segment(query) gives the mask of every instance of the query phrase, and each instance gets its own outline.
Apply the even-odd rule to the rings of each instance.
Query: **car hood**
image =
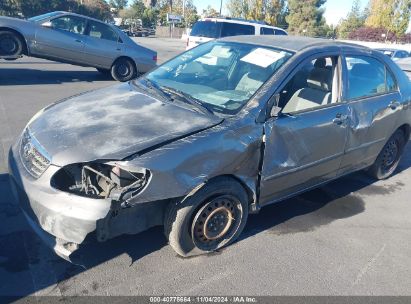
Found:
[[[28,124],[29,131],[47,152],[53,164],[59,166],[63,166],[71,163],[84,162],[100,159],[123,159],[135,153],[165,144],[219,124],[223,120],[216,116],[204,114],[194,111],[188,106],[161,101],[143,91],[138,90],[131,84],[126,83],[76,96],[52,105],[39,112]]]

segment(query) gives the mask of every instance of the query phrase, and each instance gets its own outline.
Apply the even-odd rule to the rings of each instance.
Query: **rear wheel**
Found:
[[[0,56],[19,56],[23,54],[23,49],[24,43],[18,35],[11,31],[0,31]]]
[[[237,181],[226,178],[221,178],[205,186],[192,196],[182,202],[172,202],[167,209],[164,222],[164,226],[165,234],[168,239],[171,246],[178,254],[184,257],[197,255],[215,251],[235,241],[241,233],[245,225],[248,214],[248,196],[244,189]]]
[[[112,66],[111,70],[111,74],[114,79],[121,82],[125,82],[131,80],[136,77],[137,73],[136,68],[133,61],[131,59],[125,58],[121,58],[117,60],[116,60]]]
[[[385,179],[391,176],[394,172],[398,165],[402,155],[404,149],[405,143],[405,135],[401,130],[397,130],[390,138],[387,142],[378,156],[374,164],[369,168],[368,173],[373,177],[377,179]]]

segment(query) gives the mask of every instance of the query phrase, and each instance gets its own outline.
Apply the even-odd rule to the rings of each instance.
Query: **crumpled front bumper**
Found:
[[[70,261],[70,254],[78,248],[78,245],[82,243],[89,234],[96,230],[97,221],[103,219],[110,213],[111,201],[104,199],[93,199],[82,197],[54,189],[50,184],[51,177],[60,168],[52,165],[48,168],[40,178],[35,179],[27,173],[20,160],[20,156],[16,144],[9,152],[9,158],[8,162],[11,187],[15,198],[27,219],[28,223],[44,242],[56,252],[56,254],[65,259]]]

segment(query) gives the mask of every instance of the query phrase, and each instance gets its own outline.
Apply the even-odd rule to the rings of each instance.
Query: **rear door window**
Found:
[[[221,37],[233,36],[242,35],[255,35],[255,27],[251,25],[249,25],[233,23],[224,22],[222,28]]]
[[[348,75],[348,99],[366,98],[377,95],[388,93],[396,90],[397,86],[394,78],[392,74],[382,62],[374,58],[366,56],[346,56]]]
[[[116,42],[118,41],[118,36],[116,32],[109,26],[99,22],[91,21],[89,23],[89,36],[96,38],[113,41]]]
[[[274,34],[274,29],[270,28],[262,27],[260,29],[260,35],[274,35],[275,33]]]
[[[220,22],[208,21],[199,21],[194,24],[194,25],[191,31],[190,36],[202,37],[213,38],[219,38],[220,36],[222,23]]]

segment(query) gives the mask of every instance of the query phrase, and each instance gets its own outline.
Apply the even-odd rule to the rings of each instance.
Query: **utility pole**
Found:
[[[219,12],[220,16],[220,18],[222,14],[222,10],[223,0],[221,0],[220,3],[220,14]]]
[[[186,29],[186,25],[185,12],[185,8],[186,0],[183,0],[183,14],[184,26]]]
[[[170,16],[172,14],[172,10],[173,0],[169,0],[169,12]],[[173,28],[173,26],[168,20],[169,24],[169,30],[171,39],[173,36],[173,32],[172,34]]]

